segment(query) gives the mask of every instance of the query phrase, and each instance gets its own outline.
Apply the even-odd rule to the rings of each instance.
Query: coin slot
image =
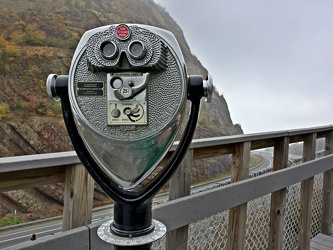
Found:
[[[121,88],[123,84],[123,81],[119,78],[114,78],[111,83],[112,88],[117,89]]]

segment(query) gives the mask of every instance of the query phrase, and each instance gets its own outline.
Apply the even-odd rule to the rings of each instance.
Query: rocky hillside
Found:
[[[175,34],[181,46],[187,65],[189,74],[197,74],[206,75],[207,71],[190,51],[181,29],[165,10],[151,0],[132,0],[122,1],[96,0],[55,1],[35,0],[26,1],[10,0],[0,0],[0,124],[0,157],[71,150],[71,146],[62,123],[60,104],[47,100],[45,86],[45,81],[49,73],[67,74],[73,52],[81,35],[88,29],[112,23],[143,23],[160,27],[169,30]],[[225,99],[215,91],[211,105],[203,104],[196,138],[242,133],[241,127],[233,125]]]
[[[207,71],[196,57],[192,54],[181,29],[178,25],[162,7],[149,0],[31,0],[27,1],[19,0],[0,0],[0,157],[56,152],[73,150],[63,123],[60,104],[49,101],[46,96],[45,81],[49,73],[67,74],[74,50],[81,36],[85,31],[96,27],[114,23],[141,23],[160,27],[168,30],[175,34],[183,52],[186,61],[189,74],[207,75]],[[8,192],[0,195],[0,218],[16,208],[23,213],[33,213],[47,215],[50,210],[58,211],[58,204],[61,211],[62,200],[61,195],[55,195],[54,190],[61,190],[61,184],[56,187],[43,187],[21,191]],[[243,133],[241,127],[232,123],[226,100],[215,91],[211,104],[202,103],[201,112],[195,138],[210,137]],[[221,173],[230,167],[230,157],[218,160],[212,160],[210,164],[211,168],[201,169],[195,166],[193,178],[197,180],[210,177],[217,173]],[[27,205],[20,204],[21,199],[27,201],[32,197],[42,202],[43,206],[33,209]],[[95,196],[96,203],[103,203],[104,199],[97,189]],[[51,208],[46,208],[47,204],[51,204]]]

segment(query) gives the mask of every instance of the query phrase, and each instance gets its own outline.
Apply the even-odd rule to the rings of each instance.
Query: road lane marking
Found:
[[[59,228],[57,228],[53,229],[40,232],[36,232],[35,234],[38,240],[39,237],[39,239],[45,237],[50,236],[52,235],[39,236],[38,238],[38,235],[45,233],[51,232],[54,231],[61,230],[60,226]],[[28,237],[28,238],[32,236],[32,234],[30,234],[22,236],[9,239],[0,241],[0,243],[8,242],[14,240],[20,239]]]
[[[53,224],[44,226],[41,226],[34,228],[23,230],[17,231],[10,233],[5,234],[4,232],[4,234],[0,234],[0,238],[3,237],[4,237],[17,234],[25,233],[30,231],[37,231],[37,230],[49,227],[53,227],[55,226],[62,225],[62,223],[57,223]],[[32,232],[34,233],[36,232]]]

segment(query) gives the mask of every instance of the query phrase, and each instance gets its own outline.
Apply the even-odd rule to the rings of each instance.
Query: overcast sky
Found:
[[[213,76],[214,84],[227,101],[233,122],[241,124],[245,133],[284,130],[333,124],[333,0],[328,0],[181,0],[154,0],[165,8],[177,22],[183,30],[187,41],[192,51]]]

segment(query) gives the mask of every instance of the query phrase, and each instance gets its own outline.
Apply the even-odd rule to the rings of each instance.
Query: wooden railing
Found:
[[[194,140],[185,159],[179,171],[170,182],[170,201],[153,208],[153,217],[163,222],[168,227],[167,249],[187,249],[187,229],[189,224],[229,209],[228,249],[244,249],[245,243],[245,225],[248,202],[264,195],[271,194],[269,249],[282,249],[283,241],[283,227],[286,202],[286,188],[301,181],[300,222],[300,228],[298,240],[299,249],[309,249],[311,218],[311,202],[313,190],[313,177],[324,172],[321,232],[328,235],[332,233],[333,157],[333,125],[314,128],[254,134],[229,136],[214,138]],[[91,219],[93,188],[93,182],[83,167],[79,165],[79,160],[74,152],[14,157],[0,158],[0,192],[54,183],[65,182],[63,231],[82,226],[80,230],[73,230],[73,237],[79,237],[78,232],[89,230],[88,239],[76,239],[93,246],[103,245],[96,235],[96,229],[99,223],[90,225]],[[232,153],[233,163],[231,174],[231,184],[208,191],[187,196],[190,192],[190,172],[192,161],[213,157]],[[274,147],[273,172],[249,179],[249,166],[250,150],[260,149],[269,147]],[[288,162],[289,143],[304,142],[303,151],[303,164],[287,168]],[[316,139],[325,137],[325,157],[315,160]],[[55,240],[50,238],[47,243],[48,249],[52,249],[52,242]],[[173,152],[169,152],[164,161],[168,159]],[[171,151],[175,149],[177,142]]]

